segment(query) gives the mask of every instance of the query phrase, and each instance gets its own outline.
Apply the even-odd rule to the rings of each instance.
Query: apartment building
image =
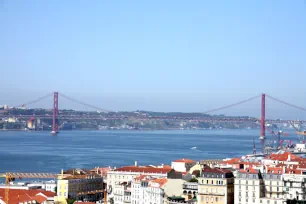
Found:
[[[234,202],[234,176],[232,172],[224,169],[212,168],[206,168],[202,171],[201,176],[198,180],[199,185],[198,190],[198,204],[216,203],[217,204],[233,204]]]
[[[299,201],[306,201],[306,171],[303,172],[302,170],[291,170],[289,171],[283,175],[284,187],[284,197],[287,199],[291,200],[295,199]]]
[[[178,172],[188,172],[193,166],[197,164],[197,162],[190,159],[184,158],[176,160],[171,163],[171,168]]]
[[[264,183],[262,175],[259,170],[249,169],[251,170],[240,170],[237,174],[236,178],[235,179],[235,186],[234,190],[235,192],[234,203],[237,204],[251,204],[260,203],[260,198],[264,197]]]
[[[60,202],[64,202],[68,198],[84,200],[91,201],[96,201],[102,198],[103,190],[103,179],[101,175],[82,169],[71,169],[58,175],[57,186],[57,194],[56,201]]]
[[[125,182],[130,183],[132,183],[135,178],[141,176],[139,175],[150,176],[156,178],[167,178],[169,174],[173,173],[174,174],[175,174],[174,170],[168,167],[162,167],[142,166],[144,167],[136,166],[128,166],[116,169],[107,172],[107,183],[109,194],[110,192],[109,198],[110,200],[115,201],[119,199],[120,198],[117,198],[119,195],[114,194],[114,190],[115,186],[117,186]],[[132,194],[131,201],[133,200],[133,192]]]
[[[119,184],[115,184],[114,189],[113,191],[115,196],[114,199],[114,203],[116,204],[131,203],[131,183],[125,182]]]

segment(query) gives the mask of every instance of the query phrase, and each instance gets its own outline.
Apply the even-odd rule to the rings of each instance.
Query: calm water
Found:
[[[97,166],[112,166],[133,165],[136,159],[140,165],[168,163],[175,159],[185,157],[197,160],[211,158],[226,158],[244,155],[252,152],[253,144],[253,135],[256,139],[257,144],[258,141],[259,130],[194,130],[192,131],[70,131],[62,132],[56,136],[52,136],[47,132],[0,132],[0,172],[16,171],[23,172],[60,172],[61,169],[65,169],[73,167],[90,168]],[[197,146],[196,150],[190,149]]]

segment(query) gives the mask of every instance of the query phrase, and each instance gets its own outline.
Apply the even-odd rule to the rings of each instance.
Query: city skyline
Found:
[[[0,65],[6,75],[0,82],[2,88],[0,104],[16,105],[53,91],[63,92],[90,103],[110,110],[131,110],[201,112],[212,108],[216,108],[263,93],[267,93],[290,102],[301,106],[305,105],[306,98],[303,94],[306,84],[303,78],[305,74],[306,34],[305,23],[306,7],[304,1],[289,2],[285,1],[258,1],[249,4],[242,1],[229,2],[223,1],[211,3],[197,1],[193,4],[180,1],[167,1],[120,3],[99,1],[89,4],[70,1],[33,2],[4,1],[1,5],[0,21],[4,29],[3,36],[0,40]],[[240,108],[235,108],[217,114],[259,116],[260,100]],[[282,117],[301,118],[304,114],[271,102],[271,117]],[[52,100],[37,104],[38,107],[52,108]],[[61,101],[62,107],[81,108]]]

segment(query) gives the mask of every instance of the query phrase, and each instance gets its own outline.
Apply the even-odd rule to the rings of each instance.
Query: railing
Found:
[[[202,195],[221,195],[221,196],[225,195],[225,193],[217,192],[200,192],[197,194]]]

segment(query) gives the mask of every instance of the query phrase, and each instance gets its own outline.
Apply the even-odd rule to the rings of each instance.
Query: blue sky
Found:
[[[158,111],[202,111],[245,99],[264,92],[302,106],[306,103],[306,4],[304,0],[289,1],[285,0],[229,1],[184,1],[176,0],[134,1],[77,1],[73,0],[33,1],[1,0],[0,5],[0,14],[1,36],[0,40],[1,96],[0,104],[14,104],[27,101],[55,90],[103,108],[113,110],[131,110],[142,109]],[[260,100],[247,105],[230,109],[221,113],[237,115],[259,115]],[[276,117],[290,116],[294,117],[306,115],[272,102],[270,115]],[[63,100],[59,107],[66,108],[82,108]],[[51,99],[35,104],[41,107],[51,107]]]

